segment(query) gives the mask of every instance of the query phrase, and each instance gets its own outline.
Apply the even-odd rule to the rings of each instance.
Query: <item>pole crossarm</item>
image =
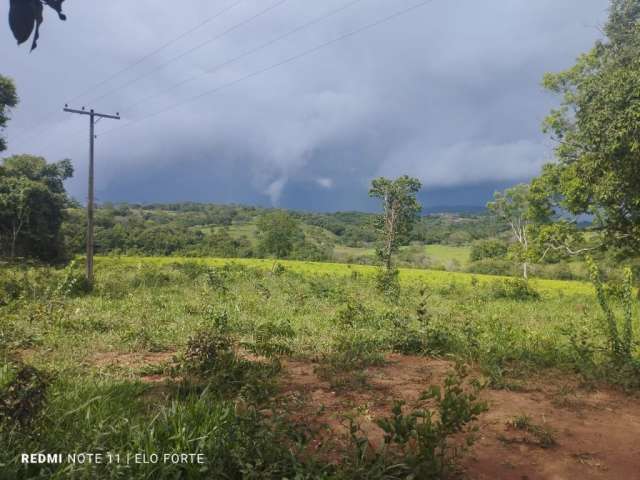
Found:
[[[66,107],[63,109],[65,112],[86,115],[92,115],[98,118],[105,118],[117,120],[120,120],[119,112],[115,115],[97,113],[92,110],[80,110]]]

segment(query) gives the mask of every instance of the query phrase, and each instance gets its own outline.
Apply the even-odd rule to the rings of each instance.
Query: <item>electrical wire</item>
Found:
[[[163,44],[159,47],[141,57],[132,63],[104,79],[87,88],[80,93],[68,99],[65,103],[69,104],[74,102],[85,95],[102,86],[126,72],[139,65],[145,61],[163,50],[215,20],[234,8],[247,1],[245,0],[240,0],[218,11],[195,26],[181,33]],[[28,138],[38,133],[35,129],[44,124],[55,115],[59,114],[59,110],[57,109],[44,116],[43,120],[35,124],[29,128],[21,128],[22,132],[18,132],[17,136],[13,137],[19,139],[27,135]]]
[[[132,79],[117,87],[89,100],[88,103],[92,103],[101,100],[114,94],[129,86],[130,86],[148,77],[172,63],[222,38],[228,34],[246,25],[252,21],[268,13],[289,0],[279,0],[266,8],[225,30],[214,37],[205,41],[158,65],[149,71]]]
[[[401,10],[351,31],[290,57],[264,68],[258,70],[227,83],[199,94],[155,112],[146,115],[110,129],[102,133],[103,136],[139,123],[143,121],[163,114],[185,105],[233,86],[241,82],[258,76],[295,61],[312,54],[328,46],[376,27],[416,10],[433,2],[435,0],[425,0]]]
[[[246,51],[239,55],[207,69],[204,73],[192,76],[168,87],[154,94],[147,96],[123,109],[120,109],[121,112],[130,112],[138,106],[163,95],[177,88],[193,81],[203,76],[210,75],[219,71],[223,68],[240,60],[256,53],[276,43],[319,23],[344,11],[366,0],[353,0],[320,16],[266,42],[258,46]]]

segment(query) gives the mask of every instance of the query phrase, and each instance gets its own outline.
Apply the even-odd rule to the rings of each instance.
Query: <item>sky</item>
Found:
[[[14,78],[21,99],[5,132],[10,147],[3,155],[30,153],[52,160],[72,159],[76,173],[66,186],[75,199],[85,202],[88,155],[88,117],[63,113],[62,106],[94,108],[98,112],[121,115],[121,121],[102,119],[96,126],[96,196],[98,201],[163,202],[187,201],[248,204],[318,211],[371,210],[376,206],[367,194],[371,179],[380,176],[394,177],[406,174],[419,178],[424,186],[419,198],[427,210],[450,206],[483,206],[495,191],[532,178],[553,158],[553,141],[540,130],[543,119],[560,100],[540,87],[544,72],[565,70],[598,39],[607,16],[608,0],[181,0],[111,0],[107,2],[65,1],[66,22],[60,22],[53,11],[46,11],[38,48],[29,54],[29,43],[17,46],[7,27],[0,35],[0,74]],[[6,18],[9,1],[2,1],[0,16]]]

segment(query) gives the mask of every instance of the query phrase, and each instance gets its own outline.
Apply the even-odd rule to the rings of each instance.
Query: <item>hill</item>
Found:
[[[209,256],[243,258],[259,258],[257,220],[272,209],[247,206],[188,203],[162,204],[117,204],[105,203],[96,210],[96,254],[107,254]],[[399,260],[401,265],[456,269],[468,263],[470,246],[473,241],[493,237],[506,230],[485,213],[439,213],[423,216],[406,239]],[[329,261],[370,264],[375,262],[375,243],[377,236],[374,226],[375,214],[355,212],[316,213],[288,211],[299,223],[300,232],[291,259]],[[81,254],[84,249],[84,211],[80,208],[68,209],[63,231],[69,254]]]

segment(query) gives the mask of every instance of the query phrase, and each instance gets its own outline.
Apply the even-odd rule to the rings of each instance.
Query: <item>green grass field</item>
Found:
[[[98,257],[95,289],[84,294],[79,283],[80,270],[25,269],[2,267],[3,300],[0,307],[0,351],[5,361],[0,373],[0,414],[1,434],[0,468],[5,478],[187,478],[404,478],[412,471],[393,466],[421,454],[409,450],[381,452],[371,457],[360,457],[353,443],[323,437],[322,444],[340,443],[327,462],[321,451],[309,457],[309,448],[320,433],[309,430],[309,423],[291,418],[292,412],[303,411],[309,399],[284,395],[288,364],[309,365],[309,372],[341,395],[365,395],[370,381],[369,369],[387,365],[391,354],[404,358],[455,359],[467,363],[495,389],[522,388],[531,374],[555,370],[571,376],[577,371],[592,379],[605,380],[607,338],[591,284],[534,279],[523,291],[521,284],[505,278],[415,269],[400,270],[400,296],[388,297],[376,290],[376,268],[356,265],[286,261],[120,257]],[[113,463],[108,465],[20,465],[20,452],[81,452],[94,451],[121,455],[188,452],[205,456],[206,464]],[[11,408],[14,391],[29,399],[17,410]],[[366,403],[343,411],[347,422],[349,412],[369,408]],[[621,315],[621,305],[614,304],[614,314]]]
[[[458,262],[462,266],[469,264],[470,247],[441,245],[426,245],[425,248],[426,254],[430,257],[442,263],[445,263],[451,260]]]

